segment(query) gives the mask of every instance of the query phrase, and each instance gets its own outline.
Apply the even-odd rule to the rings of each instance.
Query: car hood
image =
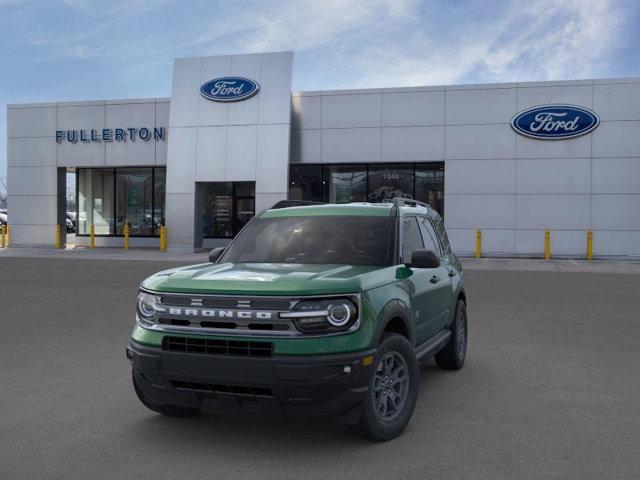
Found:
[[[241,263],[235,264],[231,263],[213,264],[208,263],[173,269],[160,272],[148,278],[142,284],[142,288],[164,292],[215,294],[276,295],[306,295],[352,293],[359,292],[394,282],[396,267],[336,265]]]

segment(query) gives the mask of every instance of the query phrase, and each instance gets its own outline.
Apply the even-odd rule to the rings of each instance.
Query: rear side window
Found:
[[[445,254],[451,254],[451,249],[449,241],[442,218],[437,214],[432,216],[432,219],[435,226],[436,231]]]
[[[417,221],[416,217],[404,217],[402,224],[402,262],[410,262],[413,252],[416,250],[425,248],[424,247],[423,241]]]
[[[423,239],[424,237],[425,248],[432,251],[438,255],[438,256],[442,256],[442,252],[439,245],[437,238],[430,221],[425,217],[420,217],[420,225],[422,229]]]

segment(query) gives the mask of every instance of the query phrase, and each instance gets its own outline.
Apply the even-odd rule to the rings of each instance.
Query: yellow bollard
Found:
[[[478,229],[476,232],[476,241],[475,258],[479,258],[481,257],[481,253],[482,237],[481,230]]]
[[[166,227],[161,225],[160,230],[160,251],[165,253],[166,249]]]
[[[1,247],[4,248],[6,244],[6,225],[3,224],[0,228],[1,236]]]
[[[55,248],[60,250],[62,242],[61,231],[61,225],[56,225],[55,242]]]
[[[550,230],[546,230],[545,233],[545,246],[544,259],[548,261],[551,257],[550,238]]]
[[[128,224],[125,224],[124,229],[124,247],[125,251],[128,251],[129,249],[129,228]]]
[[[587,235],[587,260],[592,260],[593,256],[593,232],[590,230],[588,230]]]
[[[93,249],[95,248],[95,229],[93,223],[90,227],[90,248]]]
[[[10,246],[11,242],[11,231],[10,226],[8,223],[6,226],[6,245],[7,247]]]

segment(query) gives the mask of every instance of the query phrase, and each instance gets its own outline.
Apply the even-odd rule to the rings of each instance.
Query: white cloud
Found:
[[[87,25],[62,34],[54,28],[35,33],[33,43],[43,48],[43,61],[70,58],[98,58],[105,62],[116,63],[129,72],[136,70],[135,62],[147,68],[168,63],[173,57],[242,52],[295,50],[297,59],[296,86],[300,88],[327,88],[433,84],[468,82],[559,79],[595,76],[607,70],[609,56],[621,42],[625,13],[618,0],[571,0],[507,1],[497,4],[482,4],[484,14],[476,18],[474,10],[464,11],[457,5],[413,0],[337,0],[252,3],[204,2],[189,8],[180,3],[171,5],[166,0],[139,0],[117,15],[93,16],[102,3],[90,0],[65,0],[68,7],[87,14]],[[137,31],[137,19],[144,21],[150,13],[164,11],[170,17],[174,7],[191,13],[191,18],[167,22],[166,30]],[[443,10],[457,13],[458,17],[443,16]],[[110,11],[122,10],[112,5]]]

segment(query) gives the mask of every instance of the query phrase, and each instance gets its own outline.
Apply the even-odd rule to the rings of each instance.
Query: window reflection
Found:
[[[129,225],[129,235],[134,236],[159,236],[159,226],[164,225],[165,199],[165,168],[147,167],[149,168],[97,168],[77,168],[78,224],[78,235],[89,235],[92,224],[96,235],[106,236],[123,235],[125,225]]]
[[[79,169],[77,182],[78,194],[78,207],[77,222],[78,234],[90,234],[90,229],[93,224],[95,235],[108,235],[113,234],[114,200],[114,169]]]
[[[444,162],[434,163],[374,164],[307,165],[292,164],[290,168],[289,198],[299,200],[322,201],[332,203],[343,203],[363,201],[380,202],[397,197],[413,198],[429,204],[442,215],[444,214]]]
[[[378,165],[369,167],[369,178],[368,201],[373,202],[380,202],[398,197],[410,198],[414,198],[414,172],[413,165],[391,165]]]
[[[324,193],[325,202],[333,203],[338,203],[361,202],[366,201],[367,187],[367,174],[366,165],[335,165],[323,167]]]
[[[197,184],[200,197],[202,216],[201,222],[203,238],[232,238],[255,214],[255,182],[205,182]]]
[[[125,225],[129,226],[129,236],[151,236],[153,231],[153,208],[152,204],[153,192],[153,181],[151,168],[143,169],[117,169],[116,174],[116,235],[123,235]]]

